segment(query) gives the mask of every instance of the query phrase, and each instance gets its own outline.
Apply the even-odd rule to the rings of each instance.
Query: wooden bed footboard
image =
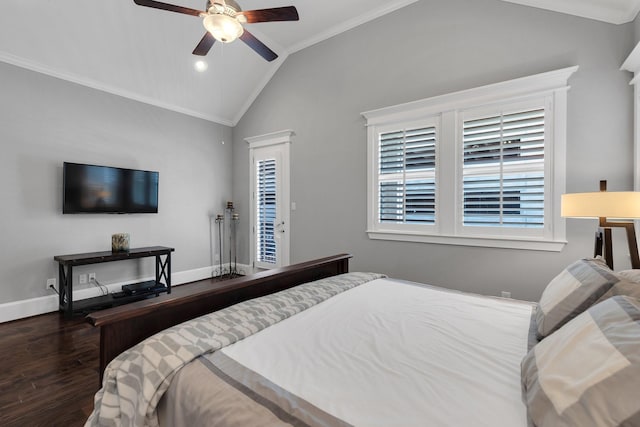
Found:
[[[176,292],[92,313],[86,316],[87,321],[100,329],[100,383],[107,364],[119,354],[148,337],[160,331],[180,323],[243,301],[273,293],[304,283],[348,272],[349,254],[342,254],[301,263],[224,281],[204,281],[194,285],[189,295],[178,296]]]

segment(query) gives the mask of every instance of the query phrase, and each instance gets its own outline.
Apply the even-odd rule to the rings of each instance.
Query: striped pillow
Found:
[[[550,282],[544,290],[536,312],[537,332],[538,340],[548,336],[567,322],[590,307],[614,285],[621,280],[611,271],[602,259],[582,259],[570,265]]]
[[[625,280],[621,280],[621,281],[617,283],[610,289],[601,297],[599,298],[597,302],[603,301],[613,296],[619,295],[628,296],[640,299],[640,283],[633,283]]]
[[[625,295],[640,299],[640,270],[623,270],[625,271],[616,272],[616,275],[622,279],[622,280],[617,283],[602,296],[600,298],[597,302],[603,301],[615,295]]]
[[[640,401],[638,390],[640,379],[640,300],[625,296],[615,296],[590,308],[534,347],[523,360],[521,365],[523,394],[531,424],[538,427],[575,426],[640,426]]]
[[[630,282],[636,283],[640,283],[640,269],[631,269],[629,270],[623,270],[615,273],[619,276]]]

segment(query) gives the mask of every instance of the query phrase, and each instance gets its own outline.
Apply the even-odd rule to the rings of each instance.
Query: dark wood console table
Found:
[[[128,252],[113,252],[109,251],[55,256],[54,260],[59,263],[59,308],[67,318],[72,317],[74,313],[84,313],[88,311],[111,307],[143,299],[151,295],[158,295],[162,292],[171,293],[171,253],[175,248],[159,246],[130,249]],[[110,294],[73,302],[73,267],[78,266],[117,261],[143,258],[155,256],[155,282],[151,282],[143,292],[127,295],[123,293]]]

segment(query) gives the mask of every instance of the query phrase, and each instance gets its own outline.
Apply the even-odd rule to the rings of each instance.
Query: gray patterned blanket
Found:
[[[149,338],[121,354],[108,365],[104,373],[103,386],[96,395],[94,410],[84,426],[158,426],[156,407],[176,372],[185,365],[201,355],[211,353],[311,307],[337,294],[383,276],[375,273],[347,273],[341,275],[315,281],[267,296],[243,302],[170,328]]]

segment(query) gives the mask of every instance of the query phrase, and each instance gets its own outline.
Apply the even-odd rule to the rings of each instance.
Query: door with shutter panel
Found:
[[[252,260],[254,267],[267,269],[289,265],[289,228],[288,159],[288,144],[276,144],[251,149],[252,157]]]

